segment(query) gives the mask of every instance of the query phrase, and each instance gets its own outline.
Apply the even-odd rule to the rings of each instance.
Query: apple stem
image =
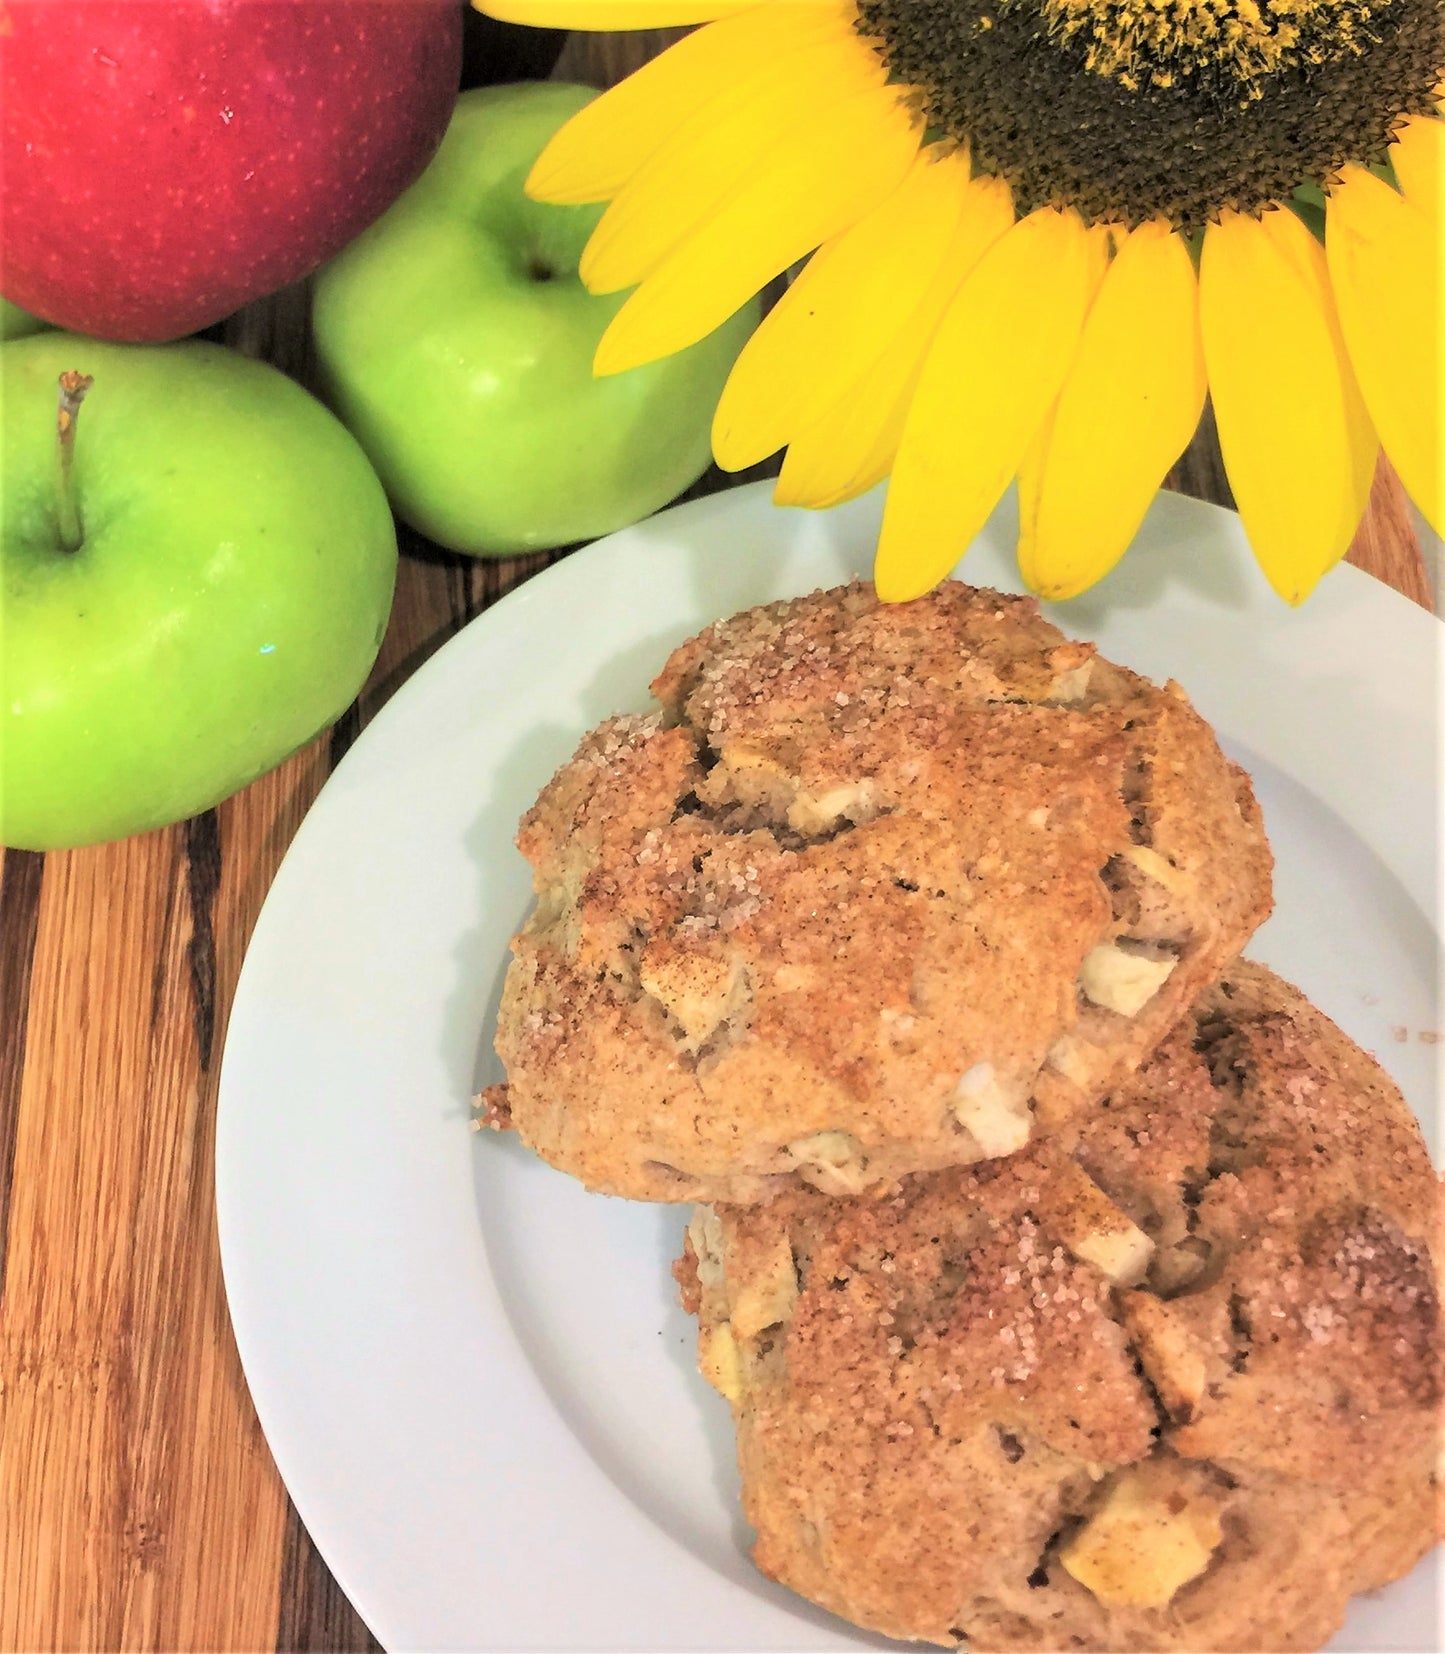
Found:
[[[57,420],[58,479],[57,496],[57,516],[61,544],[67,552],[79,551],[84,537],[71,476],[77,416],[80,406],[93,384],[93,376],[71,371],[59,374],[59,398]]]

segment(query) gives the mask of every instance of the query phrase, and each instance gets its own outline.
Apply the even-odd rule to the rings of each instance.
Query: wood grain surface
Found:
[[[0,1650],[364,1650],[377,1646],[330,1576],[290,1505],[250,1404],[224,1307],[214,1214],[212,1161],[219,1050],[245,945],[285,847],[337,759],[395,688],[466,621],[551,559],[472,562],[408,542],[391,623],[377,665],[357,702],[335,728],[218,809],[182,825],[110,846],[45,856],[11,851],[0,865],[0,1643]],[[1430,598],[1400,486],[1383,466],[1352,559],[1419,601]],[[238,318],[226,336],[306,377],[305,293],[289,293]],[[603,84],[626,71],[662,38],[571,37],[559,72]],[[1175,487],[1229,501],[1207,428],[1170,480]],[[519,54],[520,73],[536,72],[536,45],[490,46]],[[710,473],[697,492],[735,481]]]

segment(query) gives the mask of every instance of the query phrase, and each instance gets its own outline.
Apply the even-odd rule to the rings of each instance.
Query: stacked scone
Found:
[[[1030,602],[950,583],[917,603],[886,607],[862,584],[736,615],[675,650],[654,685],[660,712],[610,721],[588,737],[524,819],[518,843],[534,867],[538,905],[515,944],[496,1041],[509,1079],[490,1116],[593,1188],[638,1199],[699,1202],[677,1271],[686,1306],[700,1315],[700,1365],[734,1409],[746,1507],[762,1570],[850,1620],[892,1635],[988,1649],[1312,1648],[1330,1635],[1350,1595],[1405,1572],[1432,1543],[1440,1371],[1435,1270],[1436,1184],[1415,1121],[1384,1074],[1286,984],[1236,957],[1270,907],[1270,856],[1249,784],[1175,685],[1160,689],[1059,635]]]

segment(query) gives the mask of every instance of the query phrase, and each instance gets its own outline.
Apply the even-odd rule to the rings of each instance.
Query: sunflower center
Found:
[[[1043,0],[1039,9],[1055,39],[1084,45],[1086,67],[1133,91],[1144,85],[1170,87],[1193,74],[1215,75],[1235,84],[1246,99],[1259,98],[1268,79],[1292,64],[1323,62],[1342,53],[1359,53],[1374,38],[1370,26],[1373,13],[1388,12],[1394,0]]]
[[[1253,212],[1309,183],[1324,185],[1346,162],[1379,162],[1400,118],[1432,109],[1431,93],[1445,68],[1445,7],[1436,0],[858,0],[858,31],[882,53],[894,78],[916,87],[929,124],[970,148],[976,169],[1007,177],[1022,212],[1047,204],[1074,205],[1088,221],[1137,223],[1159,216],[1192,231],[1227,207]]]

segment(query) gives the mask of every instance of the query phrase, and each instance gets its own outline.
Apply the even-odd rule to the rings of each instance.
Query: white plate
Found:
[[[528,906],[528,871],[511,844],[517,818],[584,729],[611,712],[646,705],[646,683],[673,644],[721,614],[868,571],[881,505],[876,495],[824,516],[775,510],[761,485],[695,502],[596,544],[527,584],[465,629],[408,681],[348,754],[301,828],[265,904],[238,987],[225,1054],[217,1142],[218,1206],[226,1285],[243,1362],[268,1440],[301,1515],[342,1586],[383,1643],[397,1650],[624,1649],[808,1650],[883,1647],[761,1579],[747,1560],[725,1407],[694,1373],[692,1325],[677,1307],[669,1272],[686,1212],[595,1197],[493,1134],[469,1135],[469,1097],[499,1073],[489,1045],[510,936]],[[1432,618],[1350,567],[1330,577],[1302,612],[1287,612],[1256,574],[1231,514],[1166,495],[1116,575],[1054,618],[1134,668],[1179,679],[1255,778],[1278,857],[1278,909],[1253,951],[1297,982],[1393,1072],[1422,1116],[1434,1123],[1438,957],[1435,705],[1442,628]],[[1353,1611],[1338,1648],[1434,1649],[1437,1576],[1428,1567]],[[972,581],[1017,589],[1007,502],[962,567]]]

